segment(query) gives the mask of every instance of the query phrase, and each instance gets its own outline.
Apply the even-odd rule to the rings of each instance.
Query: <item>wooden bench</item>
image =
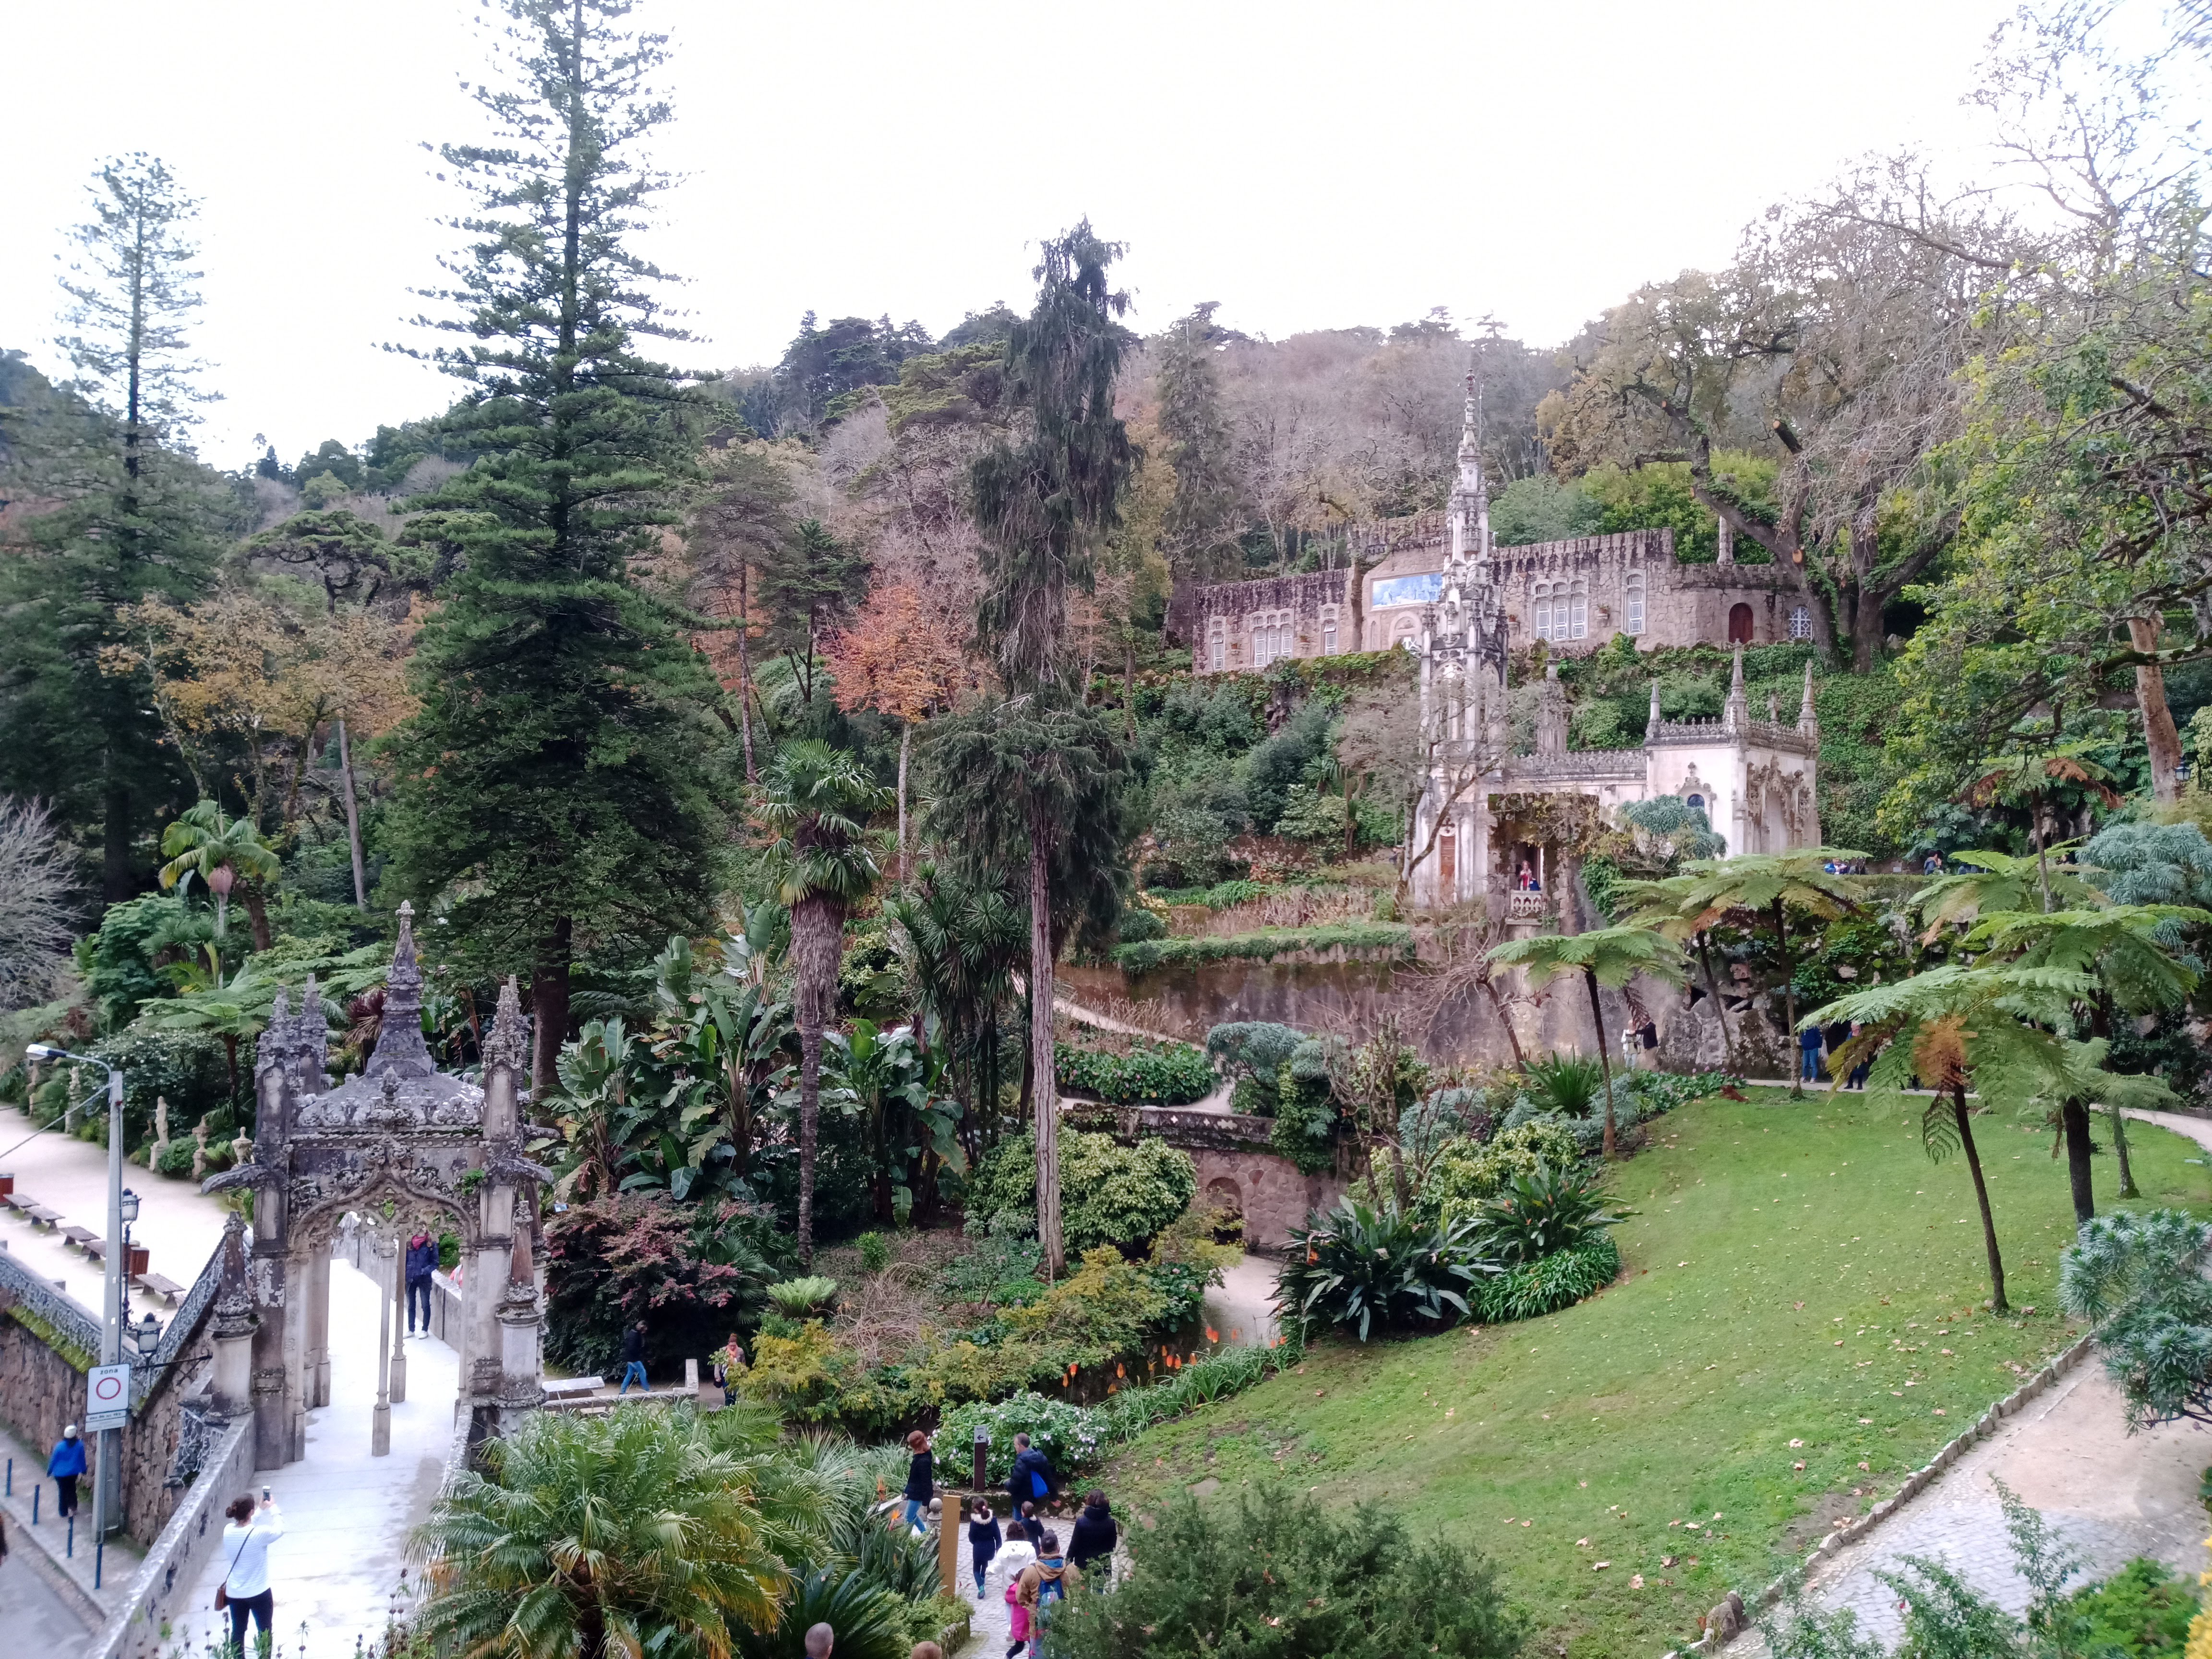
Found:
[[[21,1212],[27,1213],[35,1202],[28,1194],[11,1190],[0,1196],[0,1203]]]
[[[82,1239],[71,1241],[80,1243],[86,1255],[92,1260],[104,1261],[106,1246],[104,1240],[95,1236],[89,1236]]]
[[[60,1226],[59,1231],[62,1237],[68,1243],[88,1249],[90,1246],[100,1243],[100,1237],[90,1230],[81,1225],[72,1224]]]
[[[26,1212],[34,1224],[50,1227],[58,1226],[64,1218],[60,1212],[34,1203],[29,1206]]]
[[[174,1304],[185,1292],[185,1287],[178,1285],[161,1275],[149,1272],[137,1275],[132,1283],[147,1294],[159,1297],[167,1304]]]

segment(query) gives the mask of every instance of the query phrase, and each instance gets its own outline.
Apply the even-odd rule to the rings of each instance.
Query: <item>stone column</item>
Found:
[[[330,1400],[331,1360],[329,1347],[329,1309],[331,1248],[324,1244],[313,1250],[301,1263],[307,1276],[303,1290],[307,1303],[307,1355],[305,1404],[311,1407],[327,1407]]]
[[[392,1329],[392,1299],[389,1285],[389,1267],[392,1256],[381,1236],[375,1240],[376,1277],[380,1288],[377,1400],[373,1410],[371,1456],[385,1456],[390,1454],[390,1350]]]
[[[399,1241],[392,1283],[386,1293],[386,1316],[391,1321],[392,1335],[389,1346],[389,1399],[392,1404],[404,1403],[406,1397],[405,1304],[404,1240]]]
[[[1724,517],[1717,517],[1717,564],[1729,566],[1735,563],[1733,547],[1734,533],[1732,524]]]
[[[214,1364],[212,1386],[215,1408],[227,1417],[238,1416],[252,1409],[252,1340],[256,1324],[246,1269],[243,1222],[234,1215],[228,1219],[222,1241],[221,1277],[213,1328]]]

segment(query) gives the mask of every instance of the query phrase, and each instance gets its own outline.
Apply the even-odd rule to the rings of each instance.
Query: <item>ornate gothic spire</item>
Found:
[[[1645,734],[1646,743],[1656,741],[1661,734],[1662,718],[1661,707],[1659,682],[1655,678],[1650,684],[1650,706]]]
[[[377,1045],[363,1069],[364,1078],[428,1078],[436,1073],[421,1030],[422,979],[411,930],[412,904],[404,901],[398,910],[400,933],[387,978]]]
[[[1805,665],[1802,697],[1796,724],[1799,732],[1809,737],[1817,737],[1819,728],[1814,702],[1813,666],[1809,659]]]
[[[526,1073],[529,1063],[529,1042],[527,1028],[520,1009],[517,980],[510,975],[501,987],[495,1017],[483,1043],[482,1060],[486,1069],[503,1066],[518,1073]]]
[[[1740,733],[1746,730],[1750,720],[1743,668],[1743,646],[1739,642],[1734,649],[1731,684],[1724,706],[1723,726],[1724,732]]]
[[[294,1036],[290,1054],[295,1085],[301,1094],[319,1094],[326,1086],[329,1027],[314,975],[308,974],[302,990],[301,1010],[294,1023]]]
[[[280,984],[275,994],[269,1020],[255,1047],[255,1070],[257,1078],[273,1067],[288,1067],[293,1058],[295,1028],[289,1010],[289,991]]]

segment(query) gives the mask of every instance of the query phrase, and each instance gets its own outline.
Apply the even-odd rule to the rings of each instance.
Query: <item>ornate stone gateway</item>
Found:
[[[386,1238],[413,1229],[457,1233],[462,1244],[461,1401],[473,1444],[544,1400],[539,1369],[544,1308],[532,1267],[536,1189],[551,1173],[523,1158],[520,1082],[526,1074],[530,1040],[512,976],[501,991],[495,1017],[483,1042],[482,1085],[436,1069],[421,1033],[422,978],[411,933],[411,907],[404,903],[378,1041],[362,1073],[334,1087],[327,1075],[328,1025],[313,976],[306,981],[296,1015],[281,988],[257,1055],[255,1135],[240,1167],[205,1181],[203,1190],[252,1192],[253,1237],[245,1290],[253,1318],[250,1385],[256,1422],[256,1468],[275,1468],[305,1456],[307,1410],[329,1402],[329,1278],[331,1241],[351,1215]]]

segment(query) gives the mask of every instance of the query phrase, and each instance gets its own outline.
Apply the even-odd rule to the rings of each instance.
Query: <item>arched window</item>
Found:
[[[1533,602],[1531,632],[1534,639],[1549,641],[1554,637],[1553,631],[1553,610],[1550,583],[1539,581],[1531,586]]]
[[[1578,641],[1586,636],[1588,627],[1588,583],[1586,580],[1577,580],[1572,584],[1566,627],[1560,631],[1565,637]],[[1559,608],[1555,603],[1555,624],[1559,622],[1558,611]]]
[[[1686,798],[1686,804],[1688,807],[1700,811],[1704,810],[1705,806],[1705,798],[1700,794],[1692,793]]]
[[[1792,608],[1789,621],[1789,637],[1793,640],[1805,640],[1812,637],[1812,625],[1809,611],[1802,605]]]
[[[1624,624],[1626,632],[1632,635],[1639,635],[1645,628],[1646,592],[1645,577],[1641,570],[1632,570],[1626,574],[1624,586]]]
[[[1289,624],[1283,623],[1277,626],[1274,654],[1278,659],[1293,654],[1292,630]]]
[[[1416,623],[1413,617],[1407,616],[1401,618],[1396,624],[1396,644],[1408,650],[1415,648]]]
[[[1753,638],[1753,611],[1747,603],[1737,603],[1730,608],[1728,623],[1728,641],[1731,644],[1750,644]]]
[[[1325,622],[1322,626],[1322,655],[1333,656],[1338,653],[1338,628],[1335,621],[1332,619]]]
[[[1209,640],[1209,663],[1211,670],[1218,672],[1224,669],[1225,663],[1225,636],[1217,629]]]

